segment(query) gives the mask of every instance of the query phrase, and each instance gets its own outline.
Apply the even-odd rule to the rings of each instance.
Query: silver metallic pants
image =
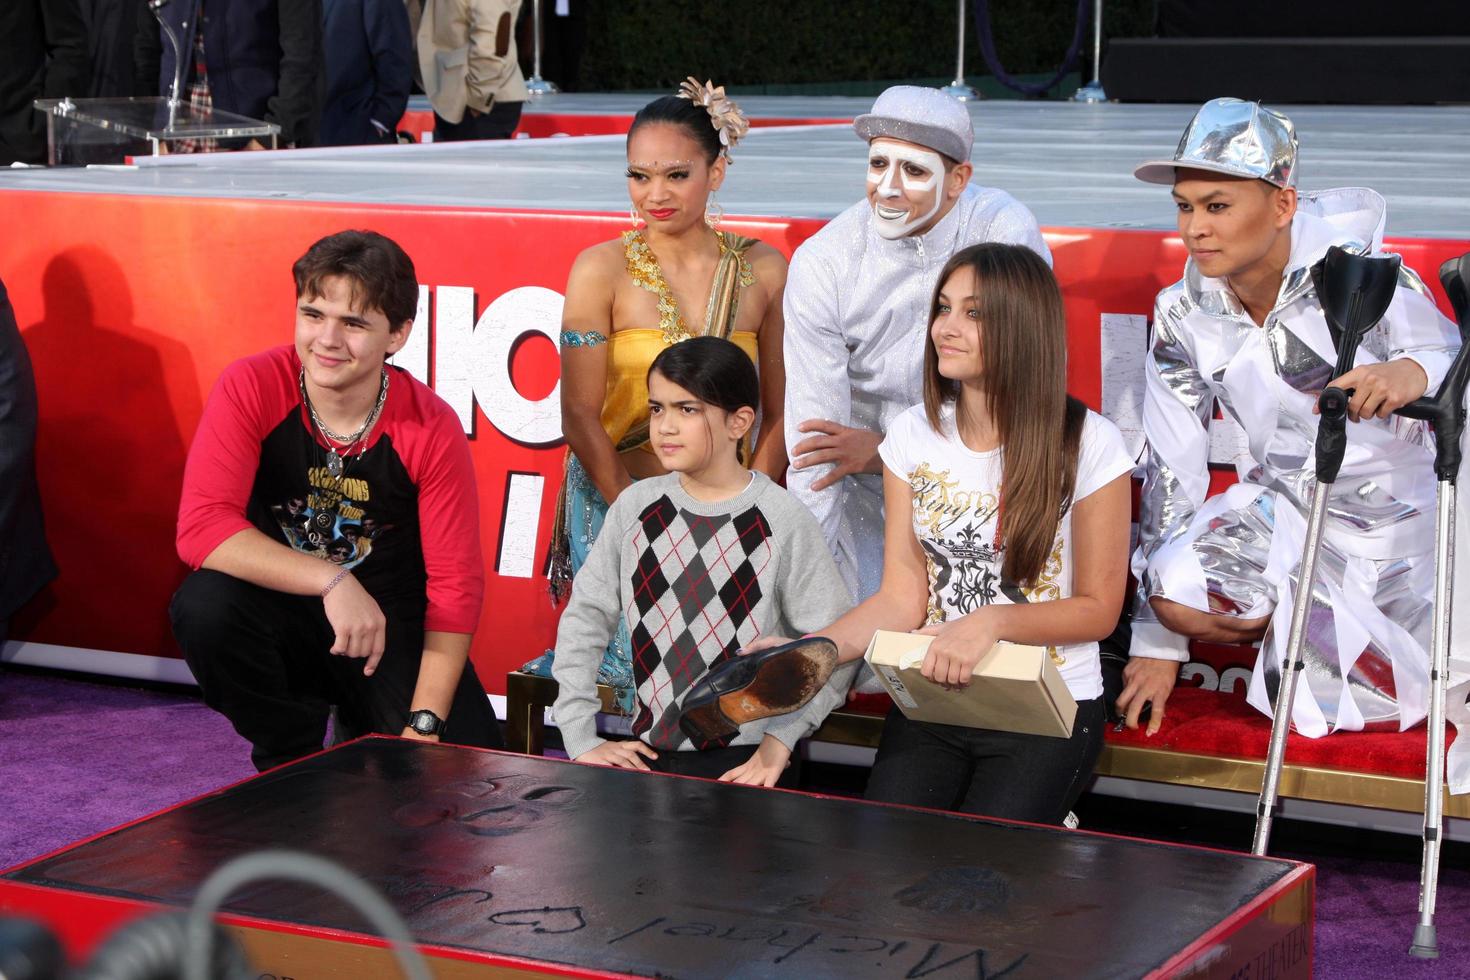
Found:
[[[1433,553],[1392,560],[1373,560],[1349,556],[1330,530],[1323,540],[1305,636],[1303,682],[1294,701],[1293,721],[1299,733],[1315,738],[1336,730],[1387,730],[1408,728],[1425,717],[1428,693],[1428,649],[1432,632]],[[1204,502],[1185,533],[1159,550],[1149,565],[1147,592],[1201,611],[1244,619],[1272,617],[1260,646],[1247,701],[1269,715],[1286,649],[1305,536],[1305,517],[1273,490],[1250,484],[1238,484]]]

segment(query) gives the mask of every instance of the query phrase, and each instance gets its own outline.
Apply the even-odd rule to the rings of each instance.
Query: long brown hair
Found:
[[[996,427],[1003,454],[1002,492],[997,531],[1004,548],[1002,577],[1023,586],[1034,585],[1050,556],[1060,519],[1070,505],[1075,483],[1079,445],[1087,408],[1066,392],[1066,322],[1060,289],[1050,267],[1028,247],[985,242],[956,252],[941,270],[931,306],[924,364],[924,404],[931,429],[942,432],[941,414],[945,403],[955,403],[957,428],[963,423],[959,382],[941,376],[931,328],[937,315],[940,290],[957,270],[968,268],[975,272],[986,407]]]

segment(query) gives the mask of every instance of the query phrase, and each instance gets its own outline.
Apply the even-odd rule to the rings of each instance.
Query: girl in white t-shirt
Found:
[[[955,253],[939,277],[925,354],[924,401],[893,421],[879,450],[884,464],[886,556],[880,591],[821,633],[837,641],[843,660],[860,658],[876,629],[915,630],[934,636],[922,667],[925,677],[956,688],[966,685],[977,661],[1000,639],[1048,647],[1079,707],[1070,739],[913,722],[896,709],[889,713],[867,792],[868,799],[1060,824],[1088,780],[1102,744],[1105,717],[1097,642],[1116,626],[1124,595],[1128,563],[1131,459],[1115,426],[1066,394],[1066,329],[1061,295],[1051,269],[1028,248],[987,242]]]

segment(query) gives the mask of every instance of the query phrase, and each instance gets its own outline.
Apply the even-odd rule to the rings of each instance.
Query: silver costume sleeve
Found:
[[[786,373],[784,426],[788,459],[796,463],[795,445],[811,435],[798,431],[797,426],[804,421],[823,418],[847,427],[851,424],[851,390],[848,372],[848,350],[840,328],[837,284],[825,263],[800,249],[792,257],[783,299],[785,325],[783,353]],[[812,490],[812,484],[831,469],[829,464],[799,470],[793,464],[787,471],[786,487],[815,517],[831,554],[838,554],[838,539],[844,526],[841,518],[847,480],[820,491]]]
[[[1038,223],[1030,210],[1018,201],[1013,201],[995,217],[987,231],[986,241],[999,242],[1029,247],[1044,259],[1050,267],[1054,262]]]
[[[1437,391],[1459,346],[1457,328],[1438,309],[1422,283],[1412,271],[1405,269],[1401,274],[1401,282],[1383,322],[1373,334],[1384,333],[1384,350],[1372,351],[1383,360],[1411,359],[1420,365],[1428,379],[1426,392],[1432,394]]]
[[[1139,583],[1130,655],[1163,659],[1187,659],[1186,642],[1160,626],[1149,604],[1149,563],[1158,548],[1184,533],[1208,491],[1208,422],[1213,406],[1213,393],[1194,364],[1194,359],[1182,336],[1182,317],[1155,306],[1151,352],[1145,366],[1145,389],[1142,419],[1146,442],[1144,479],[1141,493],[1137,547],[1132,557],[1132,572]]]

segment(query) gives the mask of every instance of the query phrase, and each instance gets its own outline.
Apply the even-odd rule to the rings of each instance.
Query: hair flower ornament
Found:
[[[749,132],[750,123],[738,105],[727,96],[723,86],[716,87],[708,80],[702,83],[691,75],[680,86],[678,95],[704,107],[710,115],[712,124],[718,132],[724,155],[729,160],[729,151]]]

